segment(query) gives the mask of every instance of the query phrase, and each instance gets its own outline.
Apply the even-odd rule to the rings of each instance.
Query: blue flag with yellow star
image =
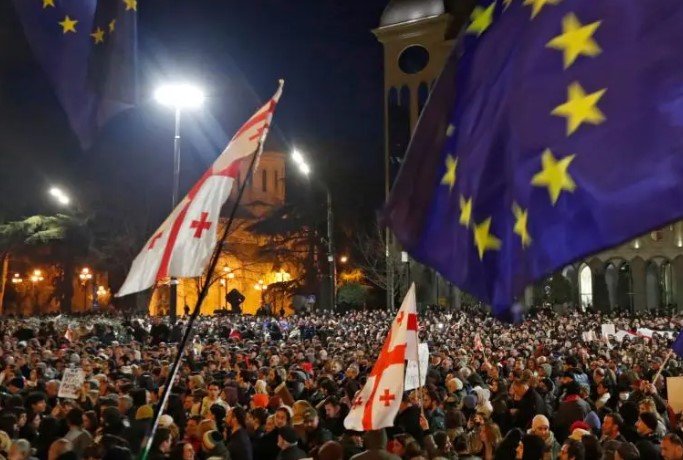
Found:
[[[14,5],[34,54],[50,81],[74,131],[84,149],[90,147],[97,131],[113,116],[134,104],[136,95],[137,0],[14,0]]]
[[[683,217],[683,52],[683,3],[679,0],[484,0],[477,5],[425,107],[383,214],[400,243],[417,260],[434,268],[458,286],[490,304],[498,318],[511,318],[510,307],[528,284],[572,262]]]

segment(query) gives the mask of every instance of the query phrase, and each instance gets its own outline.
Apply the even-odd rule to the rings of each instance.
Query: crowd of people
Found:
[[[675,316],[537,312],[516,325],[502,324],[483,313],[428,310],[419,314],[419,338],[430,347],[430,361],[423,388],[404,393],[393,428],[362,433],[345,429],[344,420],[355,394],[361,389],[384,340],[394,314],[380,311],[268,318],[243,316],[199,318],[148,453],[148,459],[195,460],[395,459],[650,460],[683,460],[683,422],[671,405],[665,378],[683,375],[682,363],[675,354],[670,358],[671,333],[631,334],[619,338],[601,334],[602,324],[613,324],[616,330],[680,331],[681,321]],[[182,336],[186,319],[170,326],[165,318],[98,316],[61,316],[40,318],[4,318],[0,324],[0,455],[10,460],[127,460],[141,454]],[[80,369],[85,380],[75,396],[59,397],[63,374],[69,369]]]

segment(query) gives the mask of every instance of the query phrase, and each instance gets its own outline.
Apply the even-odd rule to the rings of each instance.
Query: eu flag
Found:
[[[400,242],[415,259],[430,266],[463,289],[491,304],[498,318],[511,318],[510,307],[527,284],[576,260],[683,217],[683,34],[683,3],[679,0],[486,0],[479,3],[430,96],[385,209],[385,219]]]
[[[679,331],[679,332],[676,339],[673,343],[671,347],[674,353],[675,352],[679,357],[683,357],[683,331]]]
[[[73,129],[84,149],[90,147],[97,131],[108,119],[134,104],[136,99],[136,84],[137,0],[14,0],[14,4],[33,52],[52,85]]]

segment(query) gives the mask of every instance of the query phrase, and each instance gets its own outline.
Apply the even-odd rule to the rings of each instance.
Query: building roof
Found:
[[[444,0],[391,0],[384,10],[380,20],[380,27],[392,25],[426,18],[440,15],[445,13]]]

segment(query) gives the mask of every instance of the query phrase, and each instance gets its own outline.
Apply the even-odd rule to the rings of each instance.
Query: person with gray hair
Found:
[[[31,445],[29,441],[25,439],[18,439],[13,441],[9,450],[8,455],[8,460],[36,460],[36,458],[31,455],[32,453]]]

